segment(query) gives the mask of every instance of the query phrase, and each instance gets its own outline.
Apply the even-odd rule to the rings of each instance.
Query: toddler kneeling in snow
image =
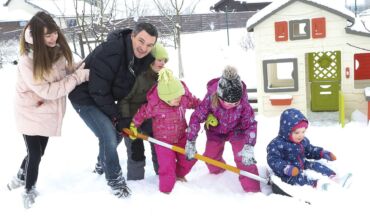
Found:
[[[308,126],[308,121],[304,115],[299,110],[291,108],[284,111],[281,115],[279,132],[277,137],[270,142],[267,148],[267,158],[268,164],[274,173],[283,181],[289,184],[293,185],[297,184],[302,186],[305,185],[309,185],[320,189],[327,190],[330,184],[329,180],[324,180],[312,179],[305,175],[304,170],[310,169],[329,177],[333,182],[341,183],[341,186],[348,186],[351,173],[341,178],[337,177],[335,172],[326,166],[316,161],[311,161],[307,159],[319,160],[320,159],[325,159],[329,161],[336,161],[336,156],[331,152],[327,151],[320,147],[313,146],[305,136],[305,132]]]

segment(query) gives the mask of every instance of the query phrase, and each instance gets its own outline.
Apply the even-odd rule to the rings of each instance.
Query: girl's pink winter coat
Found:
[[[186,121],[185,114],[186,109],[192,109],[196,108],[200,104],[200,100],[192,95],[188,89],[184,82],[182,82],[185,89],[185,95],[181,97],[180,106],[170,106],[158,97],[157,88],[157,83],[147,94],[147,99],[148,103],[141,106],[141,107],[136,114],[133,119],[134,124],[138,127],[142,124],[144,120],[152,118],[153,134],[155,138],[164,142],[175,144],[182,138],[186,135],[186,131],[187,125]]]
[[[187,139],[191,141],[195,141],[198,135],[200,128],[200,124],[206,121],[208,115],[213,114],[217,119],[219,124],[215,127],[210,126],[209,129],[205,128],[208,138],[227,138],[234,137],[244,141],[247,144],[254,146],[256,142],[257,128],[257,123],[254,117],[254,111],[248,102],[247,89],[243,81],[243,94],[240,103],[237,107],[230,109],[225,109],[221,106],[213,107],[212,104],[211,98],[215,93],[216,95],[219,78],[217,78],[209,81],[207,85],[207,94],[201,103],[191,115]]]
[[[35,82],[33,78],[33,65],[32,54],[20,56],[18,68],[18,73],[16,85],[15,104],[15,115],[17,128],[19,132],[26,135],[53,136],[60,136],[61,134],[62,121],[66,108],[66,95],[74,89],[79,84],[88,80],[89,70],[77,70],[73,73],[69,74],[66,68],[66,60],[63,56],[53,65],[51,73],[41,81]]]

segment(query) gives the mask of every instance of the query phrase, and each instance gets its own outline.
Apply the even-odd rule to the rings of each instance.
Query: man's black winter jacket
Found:
[[[145,71],[154,60],[150,53],[142,59],[138,59],[134,57],[131,36],[132,30],[128,29],[124,29],[109,35],[108,40],[97,47],[87,57],[85,61],[85,68],[90,69],[89,81],[78,86],[68,95],[72,103],[83,105],[97,105],[105,114],[111,118],[118,118],[119,114],[119,107],[117,106],[117,102],[126,96],[130,91],[134,84],[137,75]],[[133,63],[132,68],[133,72],[130,71],[129,66],[130,62]]]

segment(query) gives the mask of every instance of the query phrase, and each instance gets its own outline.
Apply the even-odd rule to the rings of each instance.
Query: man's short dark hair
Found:
[[[158,38],[158,32],[156,27],[150,23],[145,22],[141,22],[136,24],[133,30],[133,36],[135,36],[140,32],[144,30],[145,31],[150,35],[155,37]]]

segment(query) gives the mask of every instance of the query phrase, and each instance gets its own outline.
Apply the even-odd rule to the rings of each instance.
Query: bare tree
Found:
[[[86,43],[87,47],[89,53],[95,48],[97,44],[103,42],[109,30],[107,25],[113,18],[114,11],[116,4],[116,0],[90,0],[91,5],[85,1],[75,0],[73,2],[75,10],[77,28],[80,34],[80,44]]]
[[[153,0],[157,7],[161,15],[165,17],[169,21],[169,25],[168,29],[172,34],[174,36],[175,48],[177,48],[178,56],[179,74],[179,78],[183,78],[184,74],[182,58],[181,47],[181,21],[180,14],[193,14],[196,7],[200,0],[194,1],[189,5],[184,6],[185,0]]]
[[[124,19],[137,18],[143,15],[146,11],[145,7],[142,6],[141,0],[74,0],[73,2],[75,10],[76,21],[77,25],[75,29],[79,36],[79,42],[82,54],[84,52],[85,44],[89,53],[99,44],[105,40],[109,32],[119,27],[121,22],[126,21]],[[84,53],[80,56],[84,57]]]
[[[137,21],[139,17],[148,13],[147,8],[143,6],[142,1],[140,0],[135,0],[127,1],[129,0],[124,0],[124,4],[125,16],[127,18],[133,17],[135,21]]]

